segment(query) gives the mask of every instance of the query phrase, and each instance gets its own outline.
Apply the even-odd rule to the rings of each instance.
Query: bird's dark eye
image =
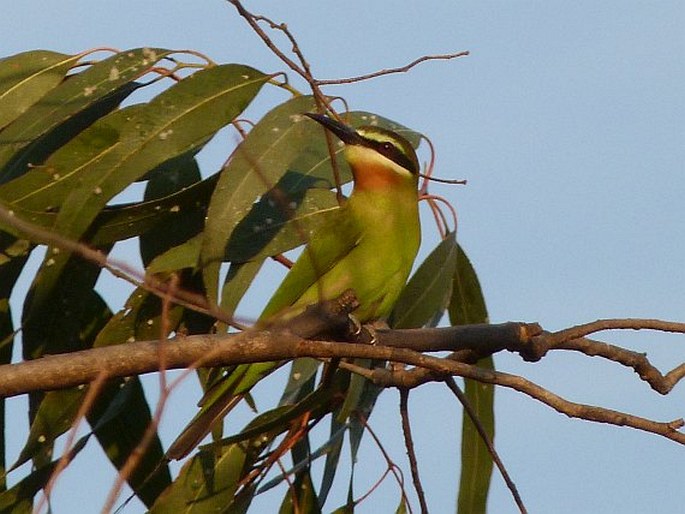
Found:
[[[392,143],[388,142],[383,142],[377,147],[379,152],[380,153],[389,158],[392,159],[396,152],[396,149]]]

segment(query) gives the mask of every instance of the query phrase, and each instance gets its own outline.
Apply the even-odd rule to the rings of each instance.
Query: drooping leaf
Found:
[[[455,234],[451,233],[434,249],[417,270],[406,285],[395,305],[388,323],[394,328],[420,328],[424,326],[436,324],[447,306],[452,289],[452,279],[457,261],[457,246]]]
[[[302,147],[296,143],[302,140],[302,133],[312,128],[310,124],[302,123],[301,113],[311,110],[314,101],[308,97],[297,97],[277,107],[265,116],[253,129],[235,151],[231,160],[222,172],[209,205],[206,226],[201,244],[200,264],[205,280],[205,284],[210,301],[217,302],[219,269],[224,258],[227,244],[241,220],[247,215],[256,199],[266,193],[285,174],[291,163],[302,153]]]
[[[24,173],[28,163],[36,164],[41,161],[29,157],[33,151],[37,150],[43,155],[41,148],[45,143],[42,138],[79,113],[89,110],[92,106],[100,104],[112,95],[122,91],[130,92],[132,81],[148,72],[158,61],[171,53],[170,50],[142,48],[116,54],[93,65],[84,71],[74,75],[55,88],[51,90],[0,133],[0,183],[4,183]]]
[[[28,294],[22,315],[23,339],[23,358],[28,359],[38,358],[47,353],[64,353],[86,349],[91,346],[98,331],[107,321],[111,315],[107,306],[98,293],[93,289],[101,271],[98,265],[75,257],[70,259],[56,280],[57,286],[46,303],[35,304],[33,291],[43,278],[41,271],[37,272],[32,290]],[[46,258],[49,267],[51,251]]]
[[[9,299],[0,297],[0,365],[8,364],[11,362],[14,336],[13,331],[13,326]],[[0,492],[6,490],[6,451],[5,436],[6,432],[5,413],[5,400],[3,397],[0,401]]]
[[[183,466],[179,475],[173,483],[159,498],[149,512],[155,514],[177,513],[182,514],[204,514],[210,512],[246,512],[242,508],[238,510],[234,497],[240,480],[243,476],[248,465],[248,455],[241,445],[235,444],[210,452],[199,452]]]
[[[262,266],[263,260],[259,259],[251,262],[232,263],[227,273],[222,290],[221,307],[223,312],[230,316],[234,314],[237,307],[252,282],[258,273]]]
[[[65,390],[46,392],[40,404],[30,428],[29,436],[17,460],[13,465],[14,469],[43,452],[47,454],[51,453],[54,440],[67,431],[71,427],[84,396],[84,388],[73,388]]]
[[[73,56],[45,50],[37,50],[17,54],[0,60],[0,128],[4,127],[20,115],[63,80],[69,70],[81,56]]]
[[[54,199],[64,198],[54,228],[57,233],[72,240],[80,238],[110,199],[134,181],[167,160],[200,148],[221,128],[232,121],[249,103],[269,77],[251,68],[240,65],[222,65],[200,71],[171,87],[146,104],[132,106],[115,112],[100,120],[61,149],[48,160],[42,173],[48,172],[49,178],[44,185],[16,200],[21,204],[31,205],[41,195],[49,195]],[[55,279],[66,259],[65,251],[60,253],[48,269],[44,261],[40,287],[35,291],[36,301],[43,301],[55,283]],[[59,180],[51,179],[57,173]],[[36,175],[29,172],[26,177]]]
[[[143,264],[146,266],[157,256],[189,239],[201,230],[204,224],[204,209],[193,206],[172,220],[168,220],[165,225],[158,224],[140,236],[140,248]],[[167,161],[154,170],[149,177],[144,196],[144,201],[151,201],[166,198],[194,184],[199,183],[201,176],[198,164],[193,154],[182,154],[174,159]],[[169,225],[173,225],[173,230],[168,230]]]
[[[288,487],[286,493],[279,510],[279,514],[297,514],[301,513],[312,514],[318,514],[322,512],[319,503],[309,470],[297,474],[293,483],[293,487]]]
[[[347,428],[347,425],[342,425],[337,432],[331,434],[331,438],[317,449],[311,453],[307,459],[296,463],[292,467],[276,477],[261,485],[255,494],[261,494],[283,483],[288,478],[292,476],[299,470],[309,466],[318,459],[329,455],[333,452],[339,451],[342,445]],[[320,503],[323,505],[326,499],[319,494]]]
[[[92,270],[83,269],[83,281],[75,279],[78,270],[72,264],[63,282],[71,282],[73,288],[65,286],[64,294],[54,297],[55,303],[50,312],[35,313],[44,315],[44,326],[39,322],[25,321],[23,331],[24,353],[36,358],[45,352],[58,353],[89,348],[92,344],[96,335],[112,314],[102,299],[92,288],[93,277],[98,275]],[[31,423],[30,432],[15,467],[30,459],[44,463],[48,462],[51,455],[54,441],[71,427],[79,408],[85,392],[81,387],[44,393],[33,393],[29,396],[30,402],[29,418]]]
[[[39,467],[33,471],[13,486],[0,494],[0,512],[8,514],[29,514],[33,512],[33,501],[39,491],[46,486],[58,463],[58,459]],[[77,441],[70,450],[69,458],[73,459],[85,446],[89,436],[84,436]]]
[[[92,229],[92,236],[88,236],[91,244],[98,245],[105,244],[130,238],[152,230],[162,230],[166,227],[176,224],[178,218],[188,215],[191,219],[199,212],[204,212],[218,177],[214,176],[195,183],[181,190],[158,199],[108,207],[102,210],[94,222]]]
[[[28,249],[25,245],[26,241],[19,241],[7,234],[0,232],[0,364],[9,364],[12,358],[14,339],[14,327],[9,299],[15,284],[28,258]],[[6,488],[6,481],[5,472],[7,463],[5,441],[7,426],[5,416],[5,400],[3,397],[0,402],[0,492]]]
[[[88,420],[102,448],[116,469],[121,470],[132,452],[137,450],[152,420],[152,415],[138,376],[107,385],[100,393],[97,401],[87,415]],[[138,498],[148,507],[152,506],[161,493],[171,484],[171,474],[164,460],[164,452],[159,436],[155,435],[143,452],[139,455],[135,468],[126,477],[127,482]]]
[[[261,261],[270,256],[285,252],[300,245],[317,230],[332,219],[336,215],[338,208],[334,194],[327,190],[314,189],[306,191],[302,202],[297,207],[292,217],[284,222],[274,222],[267,224],[261,219],[261,225],[241,225],[241,229],[235,233],[232,244],[228,247],[224,260],[239,263]],[[203,233],[157,257],[149,266],[147,270],[155,273],[195,267],[198,262],[202,245]],[[254,228],[260,228],[255,235]]]
[[[91,245],[100,246],[138,236],[153,229],[162,230],[172,224],[176,224],[176,220],[187,215],[192,218],[199,212],[204,212],[218,177],[215,175],[166,196],[153,200],[107,206],[99,213],[86,237]],[[52,228],[57,217],[57,212],[43,212],[25,209],[11,204],[7,206],[17,218],[43,228]],[[0,229],[16,237],[30,237],[11,225],[3,225],[0,221]]]
[[[463,417],[462,440],[461,452],[462,456],[458,503],[458,512],[462,514],[486,513],[486,505],[492,472],[493,462],[488,450],[468,415],[464,412]],[[487,309],[476,273],[463,250],[459,247],[457,257],[457,264],[453,279],[452,294],[449,308],[450,320],[453,325],[483,323],[488,323]],[[465,394],[490,439],[494,441],[494,385],[484,384],[470,380],[465,380]],[[478,361],[478,366],[494,370],[492,356]]]
[[[319,497],[322,505],[324,505],[332,486],[338,467],[344,441],[343,435],[346,430],[346,423],[341,423],[338,419],[335,411],[331,417],[330,423],[331,423],[328,442],[326,444],[328,449],[320,486],[319,491]]]
[[[111,381],[102,390],[88,415],[88,420],[101,446],[115,467],[121,469],[129,455],[137,448],[152,421],[152,415],[138,376]],[[172,331],[176,329],[184,309],[173,304],[166,312],[162,307],[162,301],[152,293],[138,288],[131,295],[122,310],[115,314],[97,336],[94,346],[99,347],[132,342],[138,340],[153,340],[167,337],[161,330]],[[135,470],[127,476],[128,483],[144,504],[150,507],[171,482],[170,474],[167,465],[160,465],[164,460],[164,452],[159,436],[155,434],[145,451],[140,456]]]

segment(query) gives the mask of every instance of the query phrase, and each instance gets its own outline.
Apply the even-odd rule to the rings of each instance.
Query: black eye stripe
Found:
[[[413,173],[414,165],[409,158],[390,142],[374,142],[373,148],[378,152],[402,167]]]
[[[374,126],[364,126],[357,129],[357,133],[360,137],[359,144],[370,148],[389,159],[409,172],[416,175],[419,171],[419,164],[416,158],[414,150],[409,142],[404,137],[399,134],[383,128]]]

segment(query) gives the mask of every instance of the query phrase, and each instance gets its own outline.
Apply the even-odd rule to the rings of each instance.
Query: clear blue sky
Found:
[[[427,63],[408,73],[328,90],[346,98],[352,108],[374,111],[427,134],[437,147],[437,175],[469,179],[468,187],[433,187],[458,206],[459,238],[480,275],[492,321],[538,321],[550,331],[605,317],[654,317],[682,321],[685,317],[685,206],[685,94],[685,5],[681,2],[590,1],[348,2],[246,2],[247,7],[289,24],[320,79],[354,75],[403,64],[423,54],[470,50],[472,56],[458,61]],[[679,511],[685,501],[681,470],[685,449],[656,436],[568,419],[527,398],[506,390],[497,390],[497,446],[531,513]],[[283,70],[226,2],[137,1],[63,3],[26,0],[5,8],[0,23],[0,56],[40,48],[74,53],[95,46],[193,48],[220,62],[244,62],[265,71]],[[526,364],[514,355],[497,355],[498,369],[521,374],[568,398],[664,420],[685,416],[683,385],[665,399],[652,392],[630,371],[586,357],[555,354],[536,364]],[[424,385],[410,399],[424,484],[433,512],[453,512],[458,471],[461,410],[442,387]],[[94,447],[61,477],[54,505],[56,513],[98,511],[114,477]],[[665,371],[685,360],[685,337],[642,333],[608,335],[604,339],[645,352]],[[389,390],[372,419],[396,461],[404,464],[404,451],[397,426],[397,394]],[[166,412],[162,433],[167,444],[192,414],[197,391],[190,382]],[[391,511],[399,494],[390,480],[358,512]],[[496,474],[488,505],[491,513],[515,512],[514,505]],[[366,446],[362,482],[372,483],[382,470],[383,461],[371,444]],[[103,280],[103,289],[115,303],[125,298],[121,284]],[[255,316],[267,292],[255,292],[253,302],[241,307],[243,316]],[[10,415],[23,428],[25,403],[12,399]],[[424,253],[436,243],[435,230],[426,216]],[[279,497],[260,499],[263,511],[275,510]],[[131,246],[120,249],[116,255],[135,263]],[[254,113],[270,108],[275,97],[266,95]],[[210,164],[220,157],[211,153],[203,158]],[[154,398],[154,378],[150,380],[150,398]],[[15,440],[11,451],[18,451],[21,440]],[[141,512],[139,504],[124,512]]]

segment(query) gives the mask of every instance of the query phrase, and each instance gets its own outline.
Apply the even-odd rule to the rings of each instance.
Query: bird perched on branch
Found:
[[[319,123],[344,143],[344,156],[352,171],[354,185],[352,193],[342,206],[333,226],[326,226],[314,235],[267,305],[259,319],[262,324],[275,319],[282,321],[301,313],[309,305],[336,298],[349,288],[355,292],[360,306],[352,313],[360,323],[387,319],[407,280],[420,244],[420,225],[418,211],[418,191],[419,163],[414,149],[404,137],[392,131],[373,126],[366,126],[356,129],[323,115],[307,113],[308,117]],[[232,409],[258,381],[278,367],[276,362],[240,365],[208,390],[200,404],[201,410],[176,440],[167,453],[168,458],[179,459],[188,454],[211,430],[214,423]]]

